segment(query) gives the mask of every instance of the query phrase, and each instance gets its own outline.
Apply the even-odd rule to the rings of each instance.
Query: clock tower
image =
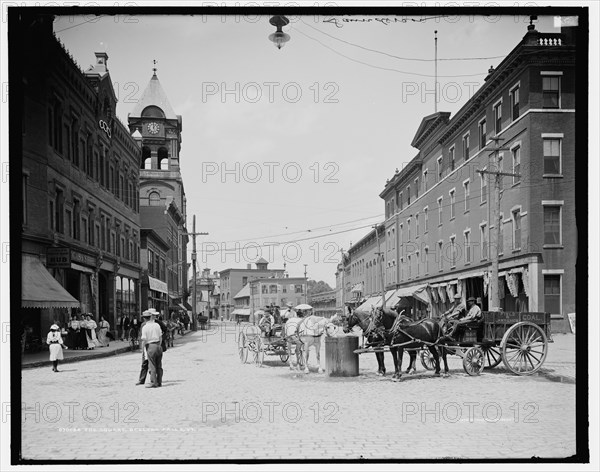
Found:
[[[161,85],[154,68],[153,75],[135,108],[128,116],[128,123],[130,131],[137,140],[141,141],[142,155],[140,165],[140,207],[147,206],[166,206],[172,201],[186,219],[186,203],[183,182],[180,170],[180,159],[182,120],[181,115],[176,115]]]

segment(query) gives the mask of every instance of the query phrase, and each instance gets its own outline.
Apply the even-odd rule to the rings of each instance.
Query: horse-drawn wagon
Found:
[[[517,375],[529,375],[538,371],[542,366],[546,358],[548,350],[548,343],[552,342],[550,322],[551,317],[549,313],[527,312],[482,312],[482,322],[470,322],[464,326],[464,330],[456,342],[444,342],[440,344],[447,352],[460,356],[463,361],[463,368],[470,375],[478,375],[485,369],[494,368],[502,362],[508,370]],[[433,370],[435,363],[429,351],[421,350],[420,355],[422,365],[429,370]]]
[[[260,327],[252,325],[242,325],[241,331],[238,335],[238,353],[242,363],[246,363],[250,352],[253,354],[253,361],[258,367],[263,364],[265,355],[274,355],[279,356],[281,361],[286,363],[289,358],[287,343],[282,333],[283,329],[282,325],[277,325],[266,333],[262,331]]]

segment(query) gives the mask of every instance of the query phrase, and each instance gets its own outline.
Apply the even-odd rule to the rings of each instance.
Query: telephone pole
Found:
[[[307,269],[307,264],[304,264],[304,268],[305,286],[305,303],[308,304],[307,300],[308,294],[308,288]]]
[[[196,270],[197,253],[196,250],[196,236],[203,235],[207,235],[210,233],[202,232],[196,233],[196,217],[197,216],[193,215],[193,228],[192,233],[183,233],[188,236],[192,236],[193,240],[192,264],[193,266],[193,278],[192,319],[192,328],[195,332],[198,329],[196,300],[197,294],[196,277],[197,279]]]
[[[344,255],[343,248],[340,248],[341,260],[342,271],[341,278],[341,303],[342,315],[346,315],[345,304],[345,283],[344,278],[345,274],[344,259]]]
[[[491,260],[491,277],[489,289],[489,302],[488,307],[489,311],[500,311],[499,283],[499,262],[498,245],[500,238],[500,215],[501,185],[502,177],[507,176],[520,177],[520,174],[502,172],[499,165],[499,155],[500,151],[510,151],[510,149],[500,147],[499,142],[504,139],[497,136],[489,139],[495,142],[492,151],[489,155],[489,170],[478,170],[482,177],[486,174],[494,176],[494,203],[493,220],[488,216],[489,249],[489,256]],[[488,182],[488,215],[490,215],[491,203],[490,197],[491,189],[491,182]],[[490,231],[492,220],[494,223],[494,232]]]
[[[382,261],[381,259],[382,253],[380,249],[380,245],[378,233],[378,225],[374,225],[373,228],[375,229],[378,251],[376,254],[378,257],[381,275],[381,286],[382,304],[382,308],[385,308],[386,304],[385,295],[385,291],[384,274]]]

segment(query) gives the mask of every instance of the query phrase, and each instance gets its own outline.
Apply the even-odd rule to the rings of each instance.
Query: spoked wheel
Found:
[[[484,354],[483,350],[479,347],[470,347],[465,353],[462,358],[463,360],[463,367],[465,371],[468,375],[473,376],[480,375],[484,368],[485,364]]]
[[[420,358],[422,366],[427,370],[434,370],[436,365],[435,360],[431,353],[428,349],[422,349],[420,352]]]
[[[518,375],[529,375],[534,373],[540,369],[544,362],[547,355],[548,347],[547,337],[541,327],[531,322],[520,322],[510,327],[505,333],[501,343],[502,360],[507,368],[512,372]]]
[[[256,365],[256,366],[261,367],[264,361],[264,351],[265,347],[263,342],[261,338],[257,337],[255,342],[255,346],[254,361]]]
[[[245,335],[242,331],[238,337],[238,351],[239,357],[243,365],[244,364],[245,364],[247,360],[248,354],[248,348],[246,344],[246,339]]]
[[[499,348],[495,346],[482,346],[481,348],[484,354],[484,359],[485,361],[484,365],[484,369],[490,369],[495,367],[499,365],[502,360],[502,356],[501,352]]]

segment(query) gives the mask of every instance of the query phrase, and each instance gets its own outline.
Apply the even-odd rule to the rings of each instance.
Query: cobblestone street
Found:
[[[226,324],[180,337],[163,357],[164,377],[162,389],[149,389],[135,385],[140,367],[140,353],[127,353],[105,358],[59,365],[60,373],[55,373],[47,366],[22,371],[23,402],[22,453],[24,459],[54,460],[215,459],[241,460],[253,459],[462,458],[559,458],[575,454],[575,409],[574,336],[559,336],[549,347],[550,353],[542,373],[532,377],[518,377],[500,366],[477,377],[467,376],[458,357],[449,357],[451,377],[434,377],[419,364],[417,373],[397,382],[376,375],[376,363],[373,354],[360,356],[360,377],[331,379],[312,366],[310,375],[292,371],[276,357],[266,357],[262,369],[250,363],[241,365],[237,352],[237,325]],[[387,371],[393,370],[392,358],[386,353]],[[317,360],[311,352],[311,365]]]

